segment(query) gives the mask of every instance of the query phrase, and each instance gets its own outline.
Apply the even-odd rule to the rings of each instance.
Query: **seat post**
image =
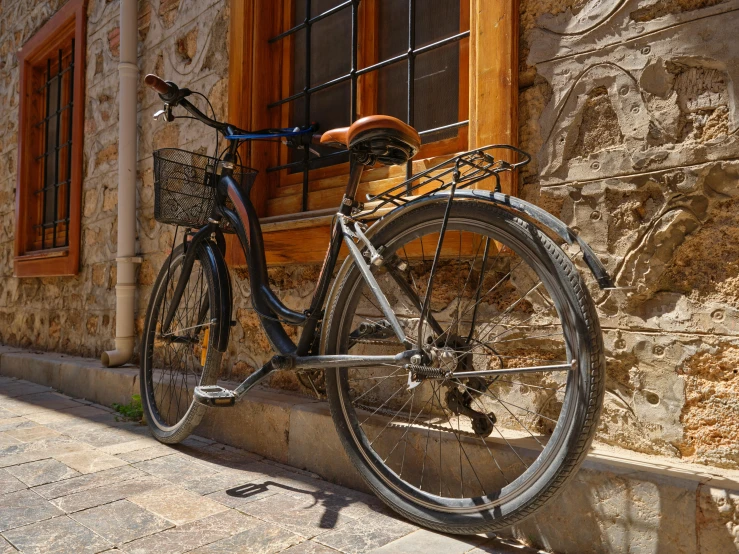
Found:
[[[345,193],[342,200],[342,204],[339,211],[345,215],[351,215],[352,207],[360,180],[365,166],[357,160],[355,155],[351,152],[350,157],[350,173]]]

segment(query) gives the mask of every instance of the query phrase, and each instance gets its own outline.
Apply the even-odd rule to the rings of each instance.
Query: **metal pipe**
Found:
[[[407,350],[396,355],[374,356],[352,355],[299,356],[295,358],[295,362],[294,369],[318,369],[322,368],[361,367],[368,367],[382,365],[386,365],[393,366],[402,365],[408,362],[412,356],[418,353],[416,350]]]
[[[141,263],[141,258],[135,256],[136,212],[137,91],[138,81],[137,50],[137,0],[121,0],[120,9],[120,62],[118,66],[119,78],[118,202],[118,239],[116,259],[117,265],[116,306],[116,328],[115,349],[102,353],[101,360],[105,367],[114,367],[122,365],[130,361],[133,355],[135,340],[134,315],[135,303],[135,269],[137,263]]]

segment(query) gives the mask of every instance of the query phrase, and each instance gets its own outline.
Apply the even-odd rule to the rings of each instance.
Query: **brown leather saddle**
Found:
[[[386,165],[397,165],[404,164],[414,156],[420,148],[421,139],[417,131],[412,127],[392,116],[380,115],[376,115],[361,118],[348,127],[333,129],[326,132],[321,136],[320,143],[325,146],[340,148],[348,148],[352,153],[357,155],[360,163],[370,163],[378,161]]]

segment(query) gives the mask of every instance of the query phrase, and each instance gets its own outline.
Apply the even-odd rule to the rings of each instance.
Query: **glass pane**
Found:
[[[459,122],[459,43],[453,43],[420,55],[416,59],[415,80],[414,115],[414,126],[419,132]],[[456,136],[458,130],[451,130],[425,138],[425,142]]]
[[[382,61],[407,52],[409,43],[408,34],[408,12],[409,14],[408,2],[403,0],[378,0],[378,22],[378,62]]]
[[[416,0],[415,15],[415,48],[419,48],[457,34],[460,32],[460,0]]]
[[[390,115],[407,122],[407,104],[408,100],[407,81],[407,61],[402,61],[385,67],[375,72],[377,83],[377,114]]]
[[[297,33],[293,48],[293,78],[296,91],[302,89],[305,83],[305,65],[307,56],[310,56],[310,86],[313,87],[349,73],[351,69],[351,9],[345,9],[312,24],[310,48],[308,53],[305,48],[305,31]],[[295,23],[304,20],[305,3],[299,0],[295,4]],[[326,0],[322,2],[314,0],[311,7],[312,12],[316,7],[316,3],[325,7],[316,13],[320,13],[339,3],[335,0]]]

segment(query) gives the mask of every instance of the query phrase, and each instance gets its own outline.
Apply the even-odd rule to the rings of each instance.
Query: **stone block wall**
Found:
[[[735,92],[739,76],[739,47],[733,33],[739,23],[738,3],[731,0],[645,0],[549,2],[526,0],[522,9],[521,128],[522,147],[536,153],[536,161],[523,176],[522,196],[536,201],[577,230],[595,250],[621,287],[633,287],[633,291],[601,291],[591,286],[605,332],[608,362],[607,397],[599,431],[601,441],[647,453],[662,454],[728,468],[739,468],[737,450],[739,395],[737,368],[739,349],[739,167]]]
[[[547,209],[583,234],[621,285],[633,290],[604,292],[591,286],[606,337],[608,368],[606,404],[598,439],[621,447],[735,469],[739,468],[736,444],[739,433],[739,214],[736,86],[739,69],[739,45],[732,34],[739,26],[739,0],[521,0],[520,145],[534,154],[534,162],[522,173],[519,194]],[[94,357],[113,345],[114,329],[117,176],[118,1],[89,0],[85,164],[81,274],[73,278],[16,279],[12,276],[18,80],[15,51],[58,9],[60,2],[18,0],[3,3],[0,29],[0,342]],[[219,117],[226,116],[228,80],[228,1],[146,0],[139,1],[139,71],[156,73],[209,96]],[[153,221],[152,149],[170,146],[212,153],[213,136],[186,119],[162,126],[150,118],[161,106],[153,91],[139,88],[138,249],[144,259],[139,271],[137,323],[140,330],[151,286],[173,241],[172,228]],[[268,343],[250,306],[248,278],[243,268],[233,268],[235,325],[223,375],[242,377],[269,358]],[[306,308],[318,273],[315,266],[272,268],[271,276],[284,301],[293,308]],[[292,373],[272,376],[272,387],[301,389]]]

